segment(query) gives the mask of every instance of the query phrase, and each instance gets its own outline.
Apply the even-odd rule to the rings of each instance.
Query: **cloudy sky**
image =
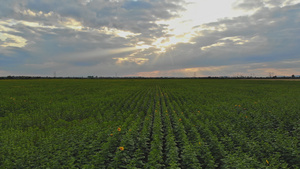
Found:
[[[300,0],[144,0],[0,0],[0,76],[17,75],[53,76],[55,71],[57,76],[179,76],[188,77],[195,76],[269,76],[269,74],[280,76],[300,75]]]

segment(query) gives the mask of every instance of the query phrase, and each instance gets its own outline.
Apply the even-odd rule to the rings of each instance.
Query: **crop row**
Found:
[[[0,133],[0,168],[146,168],[293,168],[299,168],[300,161],[299,136],[299,105],[295,104],[300,98],[292,92],[288,95],[277,88],[269,90],[285,96],[281,97],[274,95],[276,102],[269,100],[272,94],[267,92],[262,97],[261,93],[267,84],[261,84],[251,88],[247,83],[237,81],[233,84],[204,81],[188,81],[183,80],[178,82],[154,80],[150,81],[121,81],[86,81],[85,85],[78,81],[72,84],[66,82],[57,88],[57,83],[50,81],[47,88],[38,88],[41,84],[48,85],[41,81],[37,82],[31,87],[31,83],[13,81],[8,84],[23,84],[22,90],[7,90],[2,93],[0,125],[2,129]],[[294,99],[292,103],[285,101],[286,97]],[[275,104],[278,102],[289,106]],[[50,88],[57,92],[49,92]],[[7,88],[0,84],[0,88]],[[25,91],[26,95],[19,95]]]

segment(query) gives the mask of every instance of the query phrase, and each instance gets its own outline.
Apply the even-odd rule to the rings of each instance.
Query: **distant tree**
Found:
[[[295,75],[293,75],[290,77],[295,78]]]

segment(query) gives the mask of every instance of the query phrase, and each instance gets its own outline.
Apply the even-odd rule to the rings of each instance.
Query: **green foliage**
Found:
[[[0,168],[147,168],[168,168],[172,169],[187,168],[300,168],[300,151],[299,147],[300,129],[300,90],[298,81],[221,80],[187,79],[117,79],[107,80],[103,79],[75,80],[51,79],[53,80],[0,80]]]

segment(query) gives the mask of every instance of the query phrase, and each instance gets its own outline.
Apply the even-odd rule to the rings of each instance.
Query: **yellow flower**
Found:
[[[266,160],[267,164],[269,164],[269,162],[270,161]]]
[[[201,145],[201,142],[199,142],[199,145]]]
[[[120,132],[121,130],[121,128],[119,126],[117,130]]]
[[[178,120],[181,121],[181,118]]]
[[[110,134],[110,136],[113,136],[113,134]]]
[[[124,149],[124,147],[119,147],[119,150],[123,151]]]

